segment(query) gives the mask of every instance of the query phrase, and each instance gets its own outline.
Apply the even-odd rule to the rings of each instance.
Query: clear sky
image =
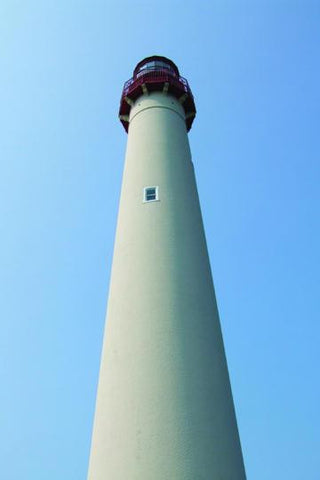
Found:
[[[175,61],[193,89],[198,112],[190,138],[218,302],[248,480],[319,480],[320,423],[319,350],[319,202],[320,5],[318,1],[276,0],[163,1],[3,0],[0,4],[0,326],[0,452],[1,480],[86,480],[87,467],[116,218],[126,141],[126,135],[117,118],[121,89],[139,60],[153,54],[165,55]]]

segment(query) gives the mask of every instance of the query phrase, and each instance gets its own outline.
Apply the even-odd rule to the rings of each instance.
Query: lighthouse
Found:
[[[188,137],[196,112],[194,100],[189,84],[172,61],[162,56],[151,56],[138,63],[131,79],[125,83],[121,98],[119,117],[128,136],[112,268],[106,322],[101,361],[89,466],[88,480],[246,480],[245,472],[219,319]]]

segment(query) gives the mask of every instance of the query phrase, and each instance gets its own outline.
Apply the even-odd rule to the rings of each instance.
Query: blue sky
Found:
[[[315,1],[189,1],[135,2],[54,0],[34,1],[3,0],[0,5],[0,222],[0,372],[1,384],[0,407],[0,462],[4,480],[86,480],[86,476],[115,227],[126,140],[126,135],[117,117],[121,89],[139,60],[153,54],[165,55],[175,61],[192,87],[198,111],[190,138],[232,384],[248,480],[319,480],[320,419],[319,354],[319,91],[320,3]]]

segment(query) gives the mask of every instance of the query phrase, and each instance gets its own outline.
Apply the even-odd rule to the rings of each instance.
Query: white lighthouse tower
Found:
[[[101,363],[89,468],[88,480],[245,480],[245,473],[213,285],[187,133],[195,116],[194,100],[187,81],[180,76],[177,66],[165,57],[154,56],[145,59],[138,64],[131,79],[125,84],[120,104],[120,119],[128,133],[128,139],[111,278],[105,334]]]

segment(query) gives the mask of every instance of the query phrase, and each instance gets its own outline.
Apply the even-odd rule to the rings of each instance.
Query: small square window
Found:
[[[146,187],[144,188],[144,192],[143,201],[146,202],[154,201],[158,200],[158,187]]]
[[[156,189],[154,188],[148,188],[147,190],[146,188],[145,197],[146,201],[155,200],[156,198]]]

